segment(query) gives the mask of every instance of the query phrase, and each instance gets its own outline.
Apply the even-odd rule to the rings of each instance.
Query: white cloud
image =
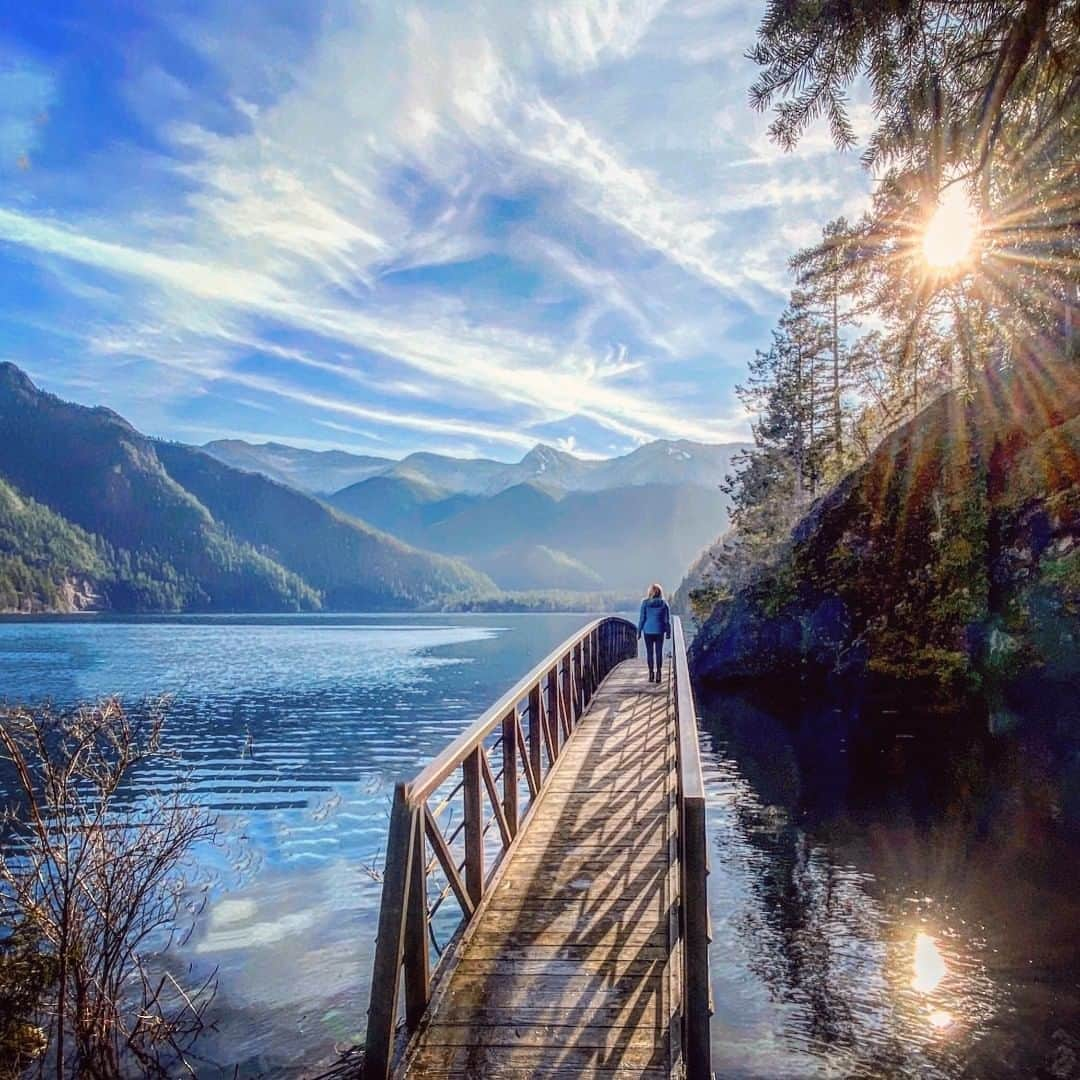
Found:
[[[561,65],[576,70],[592,67],[609,58],[625,58],[636,50],[654,20],[664,8],[666,0],[557,0],[557,2],[538,5],[532,14],[537,39],[544,43],[547,52]]]
[[[84,329],[99,358],[147,357],[192,391],[212,378],[290,401],[324,429],[367,438],[366,425],[503,446],[530,446],[535,428],[583,418],[626,443],[664,435],[709,440],[732,435],[728,326],[755,317],[765,326],[785,293],[787,244],[853,193],[830,178],[812,141],[799,175],[761,139],[764,120],[742,107],[746,67],[730,25],[750,26],[739,5],[682,0],[543,0],[525,10],[490,0],[451,5],[374,3],[362,10],[343,0],[329,3],[301,49],[270,19],[249,37],[238,33],[235,11],[223,8],[216,25],[191,20],[174,28],[217,75],[233,123],[211,123],[194,104],[201,90],[155,68],[139,70],[127,92],[175,151],[174,176],[182,192],[125,220],[0,208],[0,237],[35,253],[129,279],[124,303]],[[544,282],[537,296],[474,295],[454,277],[454,265],[487,257],[525,267]],[[528,216],[491,226],[489,200],[536,201]],[[273,376],[251,373],[253,355],[273,361]],[[457,423],[439,413],[450,409],[483,420]]]

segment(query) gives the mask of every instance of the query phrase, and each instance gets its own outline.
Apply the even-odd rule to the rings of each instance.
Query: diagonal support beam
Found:
[[[475,911],[475,907],[456,868],[452,851],[447,844],[430,809],[424,804],[424,821],[426,834],[441,867],[466,919],[470,919]]]
[[[481,770],[488,797],[493,809],[495,819],[499,828],[504,849],[510,846],[512,836],[503,809],[496,783],[486,752],[481,746],[479,752]]]

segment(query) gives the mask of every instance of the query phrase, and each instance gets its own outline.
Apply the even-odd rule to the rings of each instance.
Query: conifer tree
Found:
[[[834,471],[839,475],[845,464],[844,432],[845,410],[844,398],[851,381],[851,359],[841,333],[854,325],[857,313],[854,303],[864,269],[866,250],[861,230],[841,217],[825,225],[820,243],[796,253],[790,260],[798,285],[804,292],[807,302],[823,315],[827,323],[831,364],[828,407]]]

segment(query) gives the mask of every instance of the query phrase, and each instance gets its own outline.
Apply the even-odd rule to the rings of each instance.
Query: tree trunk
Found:
[[[801,345],[796,344],[796,375],[795,398],[796,430],[796,491],[801,505],[805,491],[805,452],[803,404],[803,369]]]
[[[842,441],[842,420],[840,382],[840,349],[838,333],[838,280],[834,270],[832,297],[832,332],[833,374],[832,397],[833,415],[834,457],[838,476],[842,467],[843,448]]]
[[[817,466],[815,454],[816,386],[816,363],[812,359],[809,370],[809,449],[810,464],[809,473],[811,498],[815,497],[817,484]]]

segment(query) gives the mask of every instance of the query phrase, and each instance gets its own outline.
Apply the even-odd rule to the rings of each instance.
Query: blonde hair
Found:
[[[649,588],[647,594],[647,599],[658,598],[663,599],[663,587],[658,583],[653,583]]]

